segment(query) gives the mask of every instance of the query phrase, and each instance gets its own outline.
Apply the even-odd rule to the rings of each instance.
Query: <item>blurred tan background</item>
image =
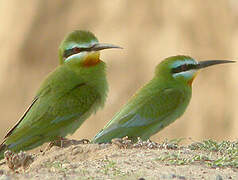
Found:
[[[15,1],[1,0],[0,5],[0,94],[0,125],[0,139],[15,124],[32,100],[36,91],[44,77],[58,65],[58,45],[65,35],[74,29],[86,29],[94,32],[101,42],[110,43],[122,46],[124,50],[110,50],[101,52],[102,58],[108,65],[108,78],[110,86],[110,90],[105,108],[87,120],[73,136],[73,138],[92,138],[113,116],[136,90],[152,78],[155,66],[164,58],[173,55],[183,54],[191,56],[198,60],[217,59],[230,59],[237,60],[238,54],[238,0],[217,0],[212,1],[196,0],[192,1],[188,0],[152,0],[148,1],[142,0],[102,0],[98,1],[68,0],[61,1],[55,0],[29,0]],[[197,140],[211,138],[218,140],[226,139],[233,140],[238,137],[238,81],[237,76],[238,64],[229,64],[212,67],[201,72],[193,84],[193,96],[189,106],[184,116],[152,138],[154,140],[169,138],[190,137]]]

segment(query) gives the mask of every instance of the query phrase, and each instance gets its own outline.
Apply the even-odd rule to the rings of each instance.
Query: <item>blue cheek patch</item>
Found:
[[[68,62],[73,59],[78,58],[76,59],[81,59],[86,56],[86,53],[88,52],[79,52],[81,53],[74,54],[65,59],[65,62]]]
[[[194,75],[195,75],[197,71],[195,70],[189,70],[187,71],[186,71],[178,73],[173,74],[174,79],[175,78],[179,77],[183,77],[187,80],[188,80],[192,79]]]

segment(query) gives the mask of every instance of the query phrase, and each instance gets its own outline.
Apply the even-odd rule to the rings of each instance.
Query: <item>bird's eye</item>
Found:
[[[187,69],[187,64],[182,65],[180,66],[181,70],[182,71],[186,71]]]
[[[78,53],[82,50],[80,48],[76,47],[75,47],[72,49],[74,53]]]
[[[181,65],[172,69],[172,73],[177,73],[181,72],[186,71],[188,70],[189,66],[188,64],[185,64]]]
[[[78,47],[74,47],[74,48],[66,50],[65,51],[63,55],[65,59],[66,58],[74,54],[76,54],[82,51],[82,49]]]

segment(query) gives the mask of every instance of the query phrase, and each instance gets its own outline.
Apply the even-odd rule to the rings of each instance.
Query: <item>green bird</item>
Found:
[[[126,136],[135,142],[139,136],[142,140],[146,140],[173,122],[184,113],[190,101],[192,93],[192,83],[199,70],[213,65],[225,63],[230,63],[235,61],[219,60],[202,61],[198,62],[189,56],[173,56],[167,58],[157,65],[153,79],[139,90],[135,94],[110,121],[94,138],[91,142],[98,143],[106,143],[115,138],[121,138]]]
[[[62,42],[59,48],[59,55],[60,65],[52,72],[46,78],[41,85],[32,103],[18,122],[5,136],[3,142],[0,146],[0,159],[3,158],[3,152],[7,149],[17,152],[21,150],[29,150],[41,145],[46,142],[53,141],[59,139],[75,132],[88,117],[104,105],[107,96],[108,86],[106,75],[106,65],[100,58],[100,50],[112,48],[121,48],[115,45],[99,43],[96,37],[90,32],[77,30],[69,34]]]

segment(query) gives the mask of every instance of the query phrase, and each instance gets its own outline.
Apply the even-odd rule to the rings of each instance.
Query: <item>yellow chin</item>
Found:
[[[193,81],[200,71],[196,71],[191,79],[188,81],[188,85],[192,86]]]
[[[88,67],[94,66],[98,64],[98,62],[99,64],[101,60],[99,59],[100,55],[101,54],[97,51],[93,52],[88,53],[88,54],[85,58],[83,62],[83,66]]]

